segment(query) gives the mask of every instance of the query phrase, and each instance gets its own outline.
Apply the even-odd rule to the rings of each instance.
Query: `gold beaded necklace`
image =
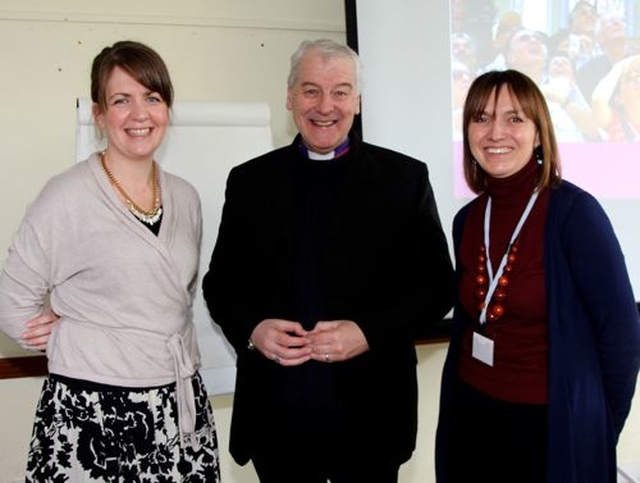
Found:
[[[153,207],[150,211],[144,210],[138,206],[124,190],[119,182],[113,175],[108,168],[106,164],[106,154],[103,150],[101,153],[101,164],[110,182],[123,197],[130,212],[141,221],[149,225],[153,225],[160,219],[162,214],[161,197],[161,192],[156,173],[156,164],[152,161],[152,174],[153,183],[152,194],[154,201]]]

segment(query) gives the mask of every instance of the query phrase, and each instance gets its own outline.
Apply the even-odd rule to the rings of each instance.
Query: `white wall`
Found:
[[[345,40],[343,0],[190,0],[182,2],[171,0],[112,0],[108,2],[87,2],[83,0],[1,0],[0,5],[0,131],[2,135],[0,145],[0,259],[4,259],[7,247],[29,201],[33,199],[46,180],[74,162],[75,136],[75,98],[88,96],[90,63],[101,47],[119,39],[130,38],[148,43],[164,56],[172,75],[178,99],[231,102],[266,102],[270,105],[275,145],[289,143],[294,131],[284,104],[289,55],[304,38],[328,37]],[[31,428],[32,418],[42,380],[38,378],[0,380],[0,483],[24,481],[22,474]],[[445,343],[419,347],[420,401],[420,424],[417,450],[412,460],[401,469],[400,483],[433,483],[433,446],[440,372],[446,348]],[[258,481],[251,466],[241,468],[231,461],[227,452],[232,396],[212,397],[221,448],[223,483],[249,483]],[[630,460],[639,453],[640,431],[639,410],[635,410],[621,441],[621,457]],[[0,358],[24,354],[15,344],[0,336]]]

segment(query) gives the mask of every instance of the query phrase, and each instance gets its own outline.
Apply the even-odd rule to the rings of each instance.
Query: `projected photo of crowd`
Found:
[[[461,114],[466,92],[471,82],[478,74],[491,70],[516,69],[530,76],[538,85],[546,97],[559,143],[620,144],[640,142],[640,0],[521,0],[517,1],[481,0],[451,0],[451,67],[454,140],[461,140]],[[640,162],[640,157],[636,153],[635,162]]]

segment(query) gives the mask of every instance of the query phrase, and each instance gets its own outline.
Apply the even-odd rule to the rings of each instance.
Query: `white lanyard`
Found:
[[[535,190],[524,210],[518,223],[515,228],[505,253],[503,256],[495,276],[494,277],[490,254],[490,245],[489,241],[490,237],[490,227],[491,207],[492,201],[490,196],[486,205],[484,219],[484,240],[486,260],[486,266],[488,275],[489,285],[479,319],[481,325],[486,324],[487,312],[489,303],[497,287],[499,280],[503,273],[508,260],[509,253],[523,226],[531,211],[539,193]]]

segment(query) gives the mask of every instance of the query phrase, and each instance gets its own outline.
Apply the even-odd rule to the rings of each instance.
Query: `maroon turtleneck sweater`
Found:
[[[506,291],[506,296],[503,302],[504,314],[494,322],[488,321],[482,329],[478,323],[465,329],[459,368],[459,377],[468,384],[494,398],[515,403],[542,404],[547,403],[547,358],[548,346],[546,297],[544,280],[543,245],[545,223],[550,193],[545,188],[540,194],[516,241],[518,248]],[[479,321],[479,301],[475,292],[478,287],[476,280],[479,251],[484,244],[484,214],[488,195],[492,198],[490,234],[490,255],[494,273],[496,272],[515,228],[533,191],[539,167],[533,158],[523,169],[508,178],[500,179],[490,178],[487,190],[470,209],[463,232],[460,248],[461,279],[459,296],[463,308],[474,320]],[[472,335],[475,330],[494,341],[494,362],[492,367],[472,357]]]

